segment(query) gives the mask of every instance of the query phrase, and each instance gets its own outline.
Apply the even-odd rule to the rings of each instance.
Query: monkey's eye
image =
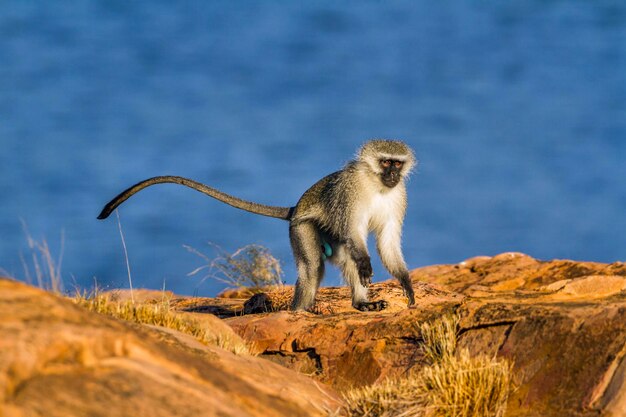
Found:
[[[381,160],[380,162],[381,166],[385,168],[389,168],[391,165],[391,160]]]
[[[399,161],[395,161],[394,163],[394,167],[398,169],[399,169],[403,166],[403,162]]]

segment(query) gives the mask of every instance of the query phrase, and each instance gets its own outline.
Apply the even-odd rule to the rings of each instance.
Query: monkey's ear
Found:
[[[404,163],[402,170],[404,174],[404,175],[408,175],[412,173],[418,165],[419,161],[414,157],[411,155]]]

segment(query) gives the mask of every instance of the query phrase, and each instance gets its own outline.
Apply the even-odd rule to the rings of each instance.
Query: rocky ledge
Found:
[[[348,388],[374,384],[390,377],[402,376],[424,363],[419,323],[452,313],[461,317],[457,344],[475,354],[509,359],[513,364],[513,389],[508,398],[507,416],[626,416],[626,264],[607,264],[561,260],[540,261],[519,253],[507,253],[492,257],[477,257],[458,264],[423,267],[411,272],[417,295],[417,307],[409,309],[398,285],[393,280],[373,284],[370,298],[388,300],[388,310],[364,313],[351,309],[347,288],[321,288],[314,313],[284,311],[291,289],[276,289],[247,301],[238,293],[215,299],[175,297],[169,303],[182,313],[202,317],[224,332],[224,323],[253,345],[258,356],[237,356],[213,346],[206,346],[173,331],[131,324],[87,311],[65,299],[10,280],[0,280],[0,415],[7,416],[41,415],[285,415],[326,415],[342,404],[338,393]],[[209,313],[223,318],[222,323]]]
[[[606,264],[563,260],[541,261],[520,253],[506,253],[493,257],[476,257],[454,265],[430,266],[414,270],[411,275],[416,289],[417,307],[409,309],[398,285],[393,280],[375,284],[371,288],[372,299],[386,299],[391,306],[382,312],[360,313],[350,308],[347,288],[323,288],[318,297],[321,314],[278,312],[229,317],[224,320],[243,338],[254,342],[260,356],[329,384],[338,390],[380,382],[387,377],[405,375],[411,368],[422,365],[421,338],[415,324],[452,312],[460,315],[459,345],[474,354],[506,358],[513,362],[513,387],[506,410],[509,416],[569,416],[626,415],[626,265],[622,263]],[[195,300],[190,308],[211,309],[212,303]],[[243,308],[237,299],[219,301],[230,305],[233,311]],[[265,304],[271,308],[272,292]]]
[[[160,327],[135,325],[86,310],[72,301],[8,279],[0,279],[0,417],[53,416],[244,416],[325,416],[339,406],[339,397],[325,385],[269,361],[251,356],[239,356],[219,348],[202,344],[190,336]],[[223,323],[212,316],[205,324],[223,335]]]

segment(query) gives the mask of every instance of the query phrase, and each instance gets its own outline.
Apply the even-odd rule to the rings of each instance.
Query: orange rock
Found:
[[[495,356],[512,360],[515,388],[508,399],[507,416],[622,416],[626,407],[626,264],[619,262],[608,264],[563,260],[541,261],[520,253],[508,253],[490,257],[475,257],[454,265],[435,265],[412,270],[417,305],[409,310],[399,285],[393,280],[373,284],[370,289],[370,299],[387,299],[390,308],[380,312],[358,312],[351,307],[349,288],[320,288],[314,313],[282,311],[241,315],[246,298],[172,298],[171,304],[181,311],[212,318],[207,312],[219,315],[239,336],[253,343],[259,356],[276,364],[253,357],[239,357],[174,336],[88,313],[54,296],[22,285],[0,280],[0,404],[8,415],[32,414],[59,415],[93,414],[120,415],[192,415],[201,413],[211,415],[320,415],[338,404],[336,395],[326,386],[315,387],[307,375],[341,390],[403,375],[423,363],[421,337],[416,324],[454,311],[461,316],[458,345],[473,355]],[[268,292],[263,305],[267,309],[284,309],[291,289],[286,287],[279,293]],[[286,373],[277,363],[300,373]]]
[[[6,279],[0,279],[0,413],[3,417],[24,416],[83,416],[87,415],[116,416],[173,416],[325,416],[340,405],[338,398],[331,389],[302,375],[260,358],[236,355],[218,348],[204,345],[189,336],[174,331],[131,324],[90,312],[61,297]]]
[[[371,384],[390,376],[399,376],[423,362],[416,323],[436,318],[447,311],[456,311],[462,316],[458,345],[474,354],[509,358],[514,364],[514,380],[516,387],[510,395],[507,416],[558,416],[625,415],[626,399],[626,266],[622,263],[608,264],[562,260],[540,261],[519,253],[507,253],[492,257],[473,258],[456,265],[437,265],[416,269],[411,274],[416,290],[416,309],[407,309],[401,292],[394,280],[373,284],[371,288],[372,299],[388,299],[391,308],[377,313],[360,313],[350,308],[347,288],[321,289],[317,300],[331,306],[335,313],[322,315],[284,312],[230,318],[226,320],[245,340],[262,340],[267,349],[260,352],[262,356],[294,369],[305,369],[319,379],[340,389]]]

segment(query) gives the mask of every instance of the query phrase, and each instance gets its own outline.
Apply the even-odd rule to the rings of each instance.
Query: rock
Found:
[[[244,303],[243,314],[253,314],[270,312],[274,309],[270,298],[267,294],[263,293],[258,293],[260,294],[255,294]]]
[[[318,303],[324,304],[325,314],[283,312],[234,317],[225,320],[244,339],[255,342],[260,355],[297,371],[308,374],[341,390],[382,381],[385,377],[405,375],[408,370],[423,363],[416,323],[436,318],[447,312],[456,311],[461,317],[458,345],[474,355],[486,355],[510,359],[514,364],[514,389],[509,398],[507,416],[569,416],[626,415],[626,268],[623,263],[608,264],[562,260],[544,262],[519,253],[507,253],[492,257],[476,257],[455,265],[435,265],[414,270],[411,275],[416,289],[416,308],[408,309],[398,285],[393,281],[372,284],[372,298],[389,300],[389,310],[367,313],[357,312],[350,307],[349,290],[345,288],[325,288],[318,295]]]
[[[124,301],[133,300],[138,303],[159,302],[167,301],[173,298],[174,294],[170,291],[144,289],[142,288],[137,288],[132,291],[125,289],[114,289],[101,294],[114,301]]]
[[[271,314],[248,315],[231,318],[226,320],[244,339],[252,341],[258,352],[267,358],[302,373],[315,375],[321,381],[330,383],[340,389],[371,384],[386,377],[401,374],[421,356],[416,350],[419,335],[415,328],[415,323],[436,317],[459,306],[464,297],[429,284],[415,283],[416,298],[420,300],[418,308],[407,309],[406,300],[399,286],[394,281],[372,285],[373,299],[385,299],[390,306],[381,312],[362,313],[352,308],[348,288],[322,288],[318,295],[318,303],[333,304],[333,312],[327,315],[284,311]]]
[[[66,300],[14,282],[0,280],[0,406],[5,415],[218,415],[324,415],[340,404],[335,392],[323,384],[316,385],[309,376],[338,390],[380,382],[386,378],[401,376],[424,363],[421,337],[417,324],[452,312],[460,316],[458,345],[475,356],[486,355],[513,361],[514,388],[509,396],[507,416],[626,416],[626,264],[618,262],[611,264],[563,260],[541,261],[520,253],[507,253],[492,257],[474,257],[458,264],[426,266],[411,272],[416,294],[416,307],[408,309],[399,284],[393,280],[372,284],[369,298],[388,301],[389,307],[381,312],[359,312],[351,307],[349,288],[321,288],[312,312],[286,312],[293,288],[282,287],[251,298],[199,298],[171,296],[170,304],[180,311],[204,320],[207,326],[223,332],[225,323],[253,346],[260,357],[241,357],[207,346],[176,332],[131,325],[84,311]],[[245,301],[251,310],[259,313],[243,315]],[[223,322],[208,313],[219,315]]]
[[[624,277],[612,275],[590,275],[590,276],[569,281],[558,293],[564,298],[585,297],[583,298],[594,297],[605,297],[610,295],[619,293],[626,288],[626,278]]]
[[[302,375],[260,358],[249,356],[237,356],[219,348],[204,345],[189,336],[170,330],[131,324],[90,312],[66,299],[8,279],[0,279],[0,413],[3,417],[24,416],[122,416],[139,415],[162,416],[324,416],[338,407],[339,399],[331,389]]]

